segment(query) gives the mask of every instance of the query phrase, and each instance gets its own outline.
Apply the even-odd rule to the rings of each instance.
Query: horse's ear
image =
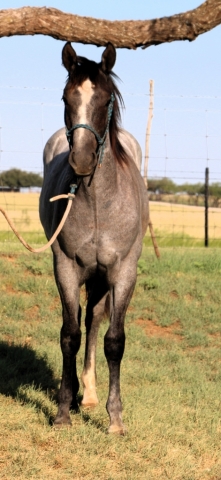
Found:
[[[114,46],[110,43],[108,43],[108,44],[102,55],[101,64],[101,68],[103,72],[108,73],[111,71],[115,63],[116,59],[116,51]]]
[[[73,71],[77,61],[77,56],[75,51],[72,47],[70,42],[67,42],[63,48],[62,53],[62,63],[69,73],[72,71]]]

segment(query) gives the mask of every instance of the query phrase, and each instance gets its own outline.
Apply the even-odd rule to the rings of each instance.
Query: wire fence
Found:
[[[201,195],[189,196],[181,189],[184,184],[204,183],[205,168],[209,168],[209,183],[221,183],[221,97],[209,96],[172,96],[154,94],[154,114],[150,138],[150,152],[148,164],[148,179],[167,177],[180,186],[180,191],[173,195],[163,196],[159,193],[150,193],[150,204],[151,218],[159,245],[204,245],[204,199]],[[42,174],[42,152],[47,139],[58,129],[63,126],[63,105],[61,101],[62,89],[4,86],[0,86],[0,173],[12,168],[16,168],[27,171]],[[39,192],[32,191],[28,193],[0,192],[0,205],[8,211],[17,227],[22,231],[42,238],[42,230],[38,217],[38,206]],[[142,146],[143,154],[142,173],[145,157],[145,139],[149,100],[149,94],[136,94],[122,91],[126,106],[126,112],[122,112],[124,128],[133,133]],[[209,215],[209,245],[221,246],[221,208],[215,208],[210,202]],[[0,217],[0,240],[12,239],[4,219]]]

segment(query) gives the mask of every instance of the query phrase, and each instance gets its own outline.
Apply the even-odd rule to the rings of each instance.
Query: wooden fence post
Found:
[[[153,117],[154,97],[154,81],[150,79],[150,99],[148,117],[146,132],[145,151],[144,171],[144,177],[143,175],[145,185],[148,187],[148,179],[147,181],[148,175],[148,170],[149,156],[150,140],[151,126]]]
[[[154,81],[150,79],[150,99],[148,117],[146,132],[145,151],[144,171],[144,175],[143,177],[146,188],[148,188],[148,168],[149,158],[150,138],[151,128],[153,116],[154,98]],[[156,239],[154,232],[153,225],[150,218],[149,219],[149,224],[148,224],[152,241],[157,258],[160,258],[160,254]]]

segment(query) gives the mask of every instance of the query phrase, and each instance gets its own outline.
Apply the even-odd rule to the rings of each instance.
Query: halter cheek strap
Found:
[[[113,93],[112,92],[110,102],[108,107],[107,118],[107,124],[103,137],[102,137],[98,134],[94,128],[87,124],[76,124],[69,129],[66,130],[66,134],[70,147],[71,145],[71,135],[73,131],[79,128],[84,128],[92,132],[95,136],[99,147],[98,148],[98,154],[99,158],[98,165],[101,165],[103,158],[104,153],[106,136],[109,129],[110,122],[113,110],[114,100],[115,102],[115,97]]]

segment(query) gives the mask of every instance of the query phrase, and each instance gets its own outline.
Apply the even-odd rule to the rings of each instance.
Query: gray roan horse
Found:
[[[95,381],[96,377],[95,361],[97,336],[100,323],[106,312],[110,320],[109,327],[104,338],[104,350],[109,369],[109,394],[107,402],[107,409],[110,419],[109,432],[124,433],[125,429],[122,420],[122,407],[120,393],[120,364],[123,356],[125,343],[124,322],[125,314],[135,287],[137,263],[142,250],[142,240],[148,224],[148,199],[143,180],[132,156],[135,155],[136,142],[131,135],[119,128],[120,113],[119,104],[122,98],[113,79],[114,75],[111,71],[115,63],[116,55],[115,48],[109,43],[103,53],[100,64],[77,56],[70,43],[66,43],[62,52],[62,61],[68,72],[68,78],[63,94],[66,130],[70,150],[63,130],[58,131],[48,140],[44,153],[44,180],[40,202],[40,217],[48,239],[52,236],[66,208],[66,200],[60,200],[52,204],[48,201],[52,196],[69,192],[71,184],[75,184],[75,195],[69,215],[62,230],[52,246],[54,262],[54,273],[62,304],[63,324],[61,331],[61,348],[63,356],[62,380],[58,400],[58,412],[54,421],[55,425],[71,424],[69,410],[78,408],[76,396],[79,388],[76,367],[76,357],[81,341],[80,319],[81,315],[81,308],[79,304],[80,288],[85,283],[87,295],[86,320],[86,346],[82,380],[84,388],[82,406],[91,407],[98,403]]]

